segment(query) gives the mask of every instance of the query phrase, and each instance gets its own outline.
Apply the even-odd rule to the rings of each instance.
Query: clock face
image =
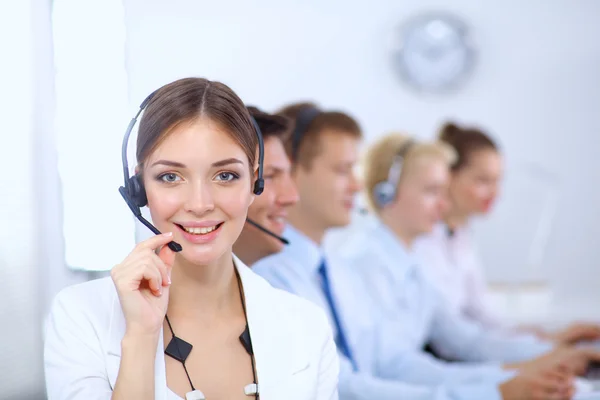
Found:
[[[418,90],[430,92],[444,92],[454,90],[465,80],[472,68],[474,61],[474,52],[467,34],[467,26],[457,18],[448,14],[427,14],[411,20],[403,29],[399,48],[395,55],[395,63],[405,81]]]

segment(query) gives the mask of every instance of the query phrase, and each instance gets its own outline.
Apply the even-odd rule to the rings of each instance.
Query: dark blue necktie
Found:
[[[336,344],[339,350],[351,363],[354,370],[355,371],[359,370],[354,359],[347,339],[344,333],[331,291],[330,283],[325,261],[323,261],[318,270],[321,279],[323,292],[328,303],[335,325],[337,333]]]

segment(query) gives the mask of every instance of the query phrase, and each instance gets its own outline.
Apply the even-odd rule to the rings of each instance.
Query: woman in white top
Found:
[[[487,300],[488,295],[486,281],[470,228],[469,222],[474,216],[487,214],[491,209],[497,196],[503,169],[503,161],[497,144],[487,135],[479,129],[471,127],[460,127],[452,123],[446,123],[439,132],[439,139],[453,147],[459,157],[453,165],[449,191],[449,203],[442,223],[437,226],[431,234],[420,239],[416,246],[419,257],[427,267],[424,271],[445,297],[447,304],[457,312],[467,316],[490,328],[499,329],[504,328],[503,323]],[[600,328],[594,325],[578,324],[559,332],[551,333],[536,330],[537,334],[545,338],[566,343],[570,343],[585,339],[600,339]]]
[[[338,360],[331,332],[324,313],[307,301],[275,289],[241,263],[232,253],[232,247],[244,225],[249,205],[262,190],[262,139],[244,104],[232,90],[223,84],[199,78],[185,78],[162,87],[142,103],[139,114],[144,109],[137,140],[137,173],[119,190],[138,218],[139,208],[147,204],[156,228],[148,223],[149,228],[164,232],[137,245],[127,258],[113,268],[110,277],[66,288],[56,297],[46,324],[45,339],[45,366],[47,393],[50,400],[89,399],[248,399],[252,398],[271,399],[337,399]],[[124,143],[124,158],[128,135],[137,119],[137,115],[129,126]],[[124,159],[124,173],[129,173]]]

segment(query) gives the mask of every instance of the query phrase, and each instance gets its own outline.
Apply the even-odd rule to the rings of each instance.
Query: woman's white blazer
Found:
[[[331,330],[324,312],[315,305],[294,295],[274,288],[234,256],[234,263],[240,275],[245,295],[248,321],[255,357],[260,400],[338,400],[338,389],[339,362]],[[110,277],[70,286],[62,291],[55,298],[45,324],[44,365],[48,400],[110,400],[118,374],[121,354],[121,341],[125,332],[125,321],[115,287]],[[155,367],[155,395],[157,400],[167,400],[168,389],[166,381],[164,344],[162,333],[156,350]]]

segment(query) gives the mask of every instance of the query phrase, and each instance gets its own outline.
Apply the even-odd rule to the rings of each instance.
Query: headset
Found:
[[[119,188],[119,192],[137,219],[150,230],[158,236],[162,233],[141,215],[141,207],[147,206],[147,198],[142,178],[138,173],[133,176],[129,176],[129,169],[127,157],[127,148],[130,135],[140,115],[144,110],[157,92],[158,89],[146,97],[140,106],[138,111],[129,124],[125,133],[122,145],[122,161],[123,167],[124,185]],[[253,191],[254,195],[260,195],[264,189],[263,169],[264,157],[264,144],[261,131],[254,118],[251,118],[257,135],[259,149],[258,168],[257,179],[254,184]],[[183,249],[180,244],[172,241],[167,244],[173,252],[179,252]],[[286,240],[269,231],[263,227],[259,228],[277,238],[287,244]]]
[[[263,226],[252,220],[248,218],[247,217],[246,221],[258,229],[267,234],[273,237],[281,242],[286,245],[289,245],[289,241],[273,232]]]
[[[410,139],[401,146],[393,160],[389,170],[387,179],[376,184],[373,190],[374,199],[379,207],[382,208],[392,203],[396,197],[398,182],[401,176],[404,159],[407,153],[416,143],[414,140]]]
[[[319,108],[311,106],[301,109],[297,116],[294,128],[292,135],[292,160],[297,161],[299,149],[302,137],[307,131],[310,125],[318,115],[320,115],[322,112]]]

